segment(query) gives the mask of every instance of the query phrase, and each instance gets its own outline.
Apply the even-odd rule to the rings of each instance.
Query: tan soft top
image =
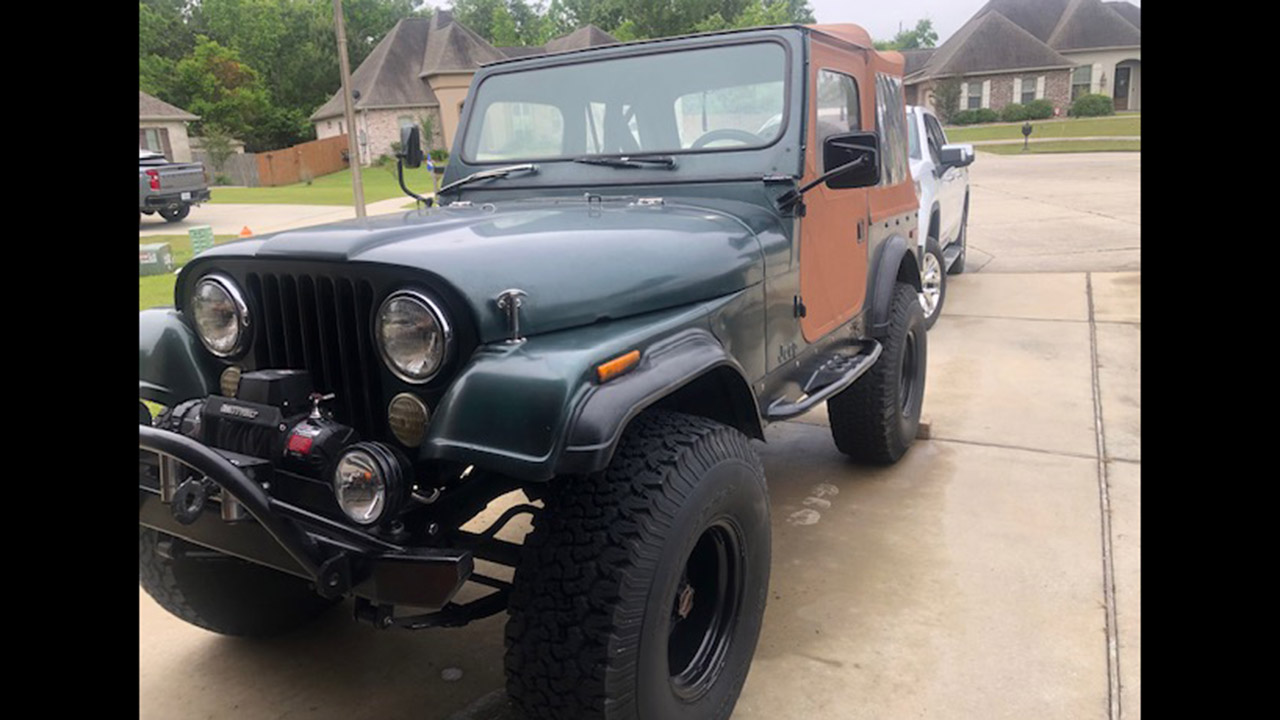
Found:
[[[869,33],[859,25],[851,23],[836,23],[832,24],[812,24],[804,26],[812,31],[824,34],[851,45],[868,50],[873,59],[872,66],[875,71],[893,75],[902,76],[905,66],[905,60],[901,53],[892,50],[882,51],[874,49],[874,44]]]

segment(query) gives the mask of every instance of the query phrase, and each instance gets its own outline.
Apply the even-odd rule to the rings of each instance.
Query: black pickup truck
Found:
[[[210,200],[210,193],[201,163],[171,163],[162,154],[140,148],[139,200],[140,214],[150,215],[157,212],[168,222],[179,222],[188,215],[192,206]]]

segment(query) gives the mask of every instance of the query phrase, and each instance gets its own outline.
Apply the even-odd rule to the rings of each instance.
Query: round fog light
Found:
[[[425,436],[429,419],[429,413],[427,407],[417,396],[410,393],[400,393],[393,398],[388,407],[388,423],[395,437],[403,444],[408,447],[416,447],[421,444]]]
[[[353,521],[362,525],[372,525],[384,518],[393,516],[402,503],[405,490],[403,462],[393,451],[380,443],[362,442],[351,446],[339,459],[335,467],[332,480],[336,500],[343,513]]]

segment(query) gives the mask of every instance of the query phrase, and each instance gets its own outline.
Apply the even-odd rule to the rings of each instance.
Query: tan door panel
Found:
[[[865,220],[868,208],[868,192],[866,188],[835,190],[821,185],[805,194],[806,214],[800,221],[800,274],[801,296],[806,312],[800,322],[805,340],[812,343],[854,316],[861,310],[865,298],[868,262]],[[874,129],[875,93],[863,51],[832,46],[811,35],[808,115],[804,183],[810,182],[822,173],[818,78],[823,69],[851,77],[856,84],[859,101],[858,129]],[[831,127],[824,117],[825,130]]]

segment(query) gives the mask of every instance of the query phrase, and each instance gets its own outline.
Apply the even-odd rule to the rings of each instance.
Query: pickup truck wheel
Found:
[[[966,196],[963,209],[961,223],[959,233],[960,253],[956,259],[948,269],[948,274],[954,275],[963,273],[965,268],[965,262],[967,251],[967,220],[969,205],[969,198]]]
[[[930,237],[926,243],[925,251],[921,257],[921,290],[919,300],[925,319],[925,326],[928,330],[936,323],[941,313],[946,294],[946,283],[945,261],[936,238]]]
[[[881,357],[869,371],[852,385],[827,401],[831,429],[837,448],[843,453],[858,461],[879,464],[890,464],[900,459],[913,442],[917,432],[924,393],[927,356],[927,333],[920,303],[914,288],[906,283],[897,283],[890,313],[890,327],[886,336],[880,339],[883,345]]]
[[[179,539],[140,526],[139,561],[141,587],[164,609],[184,621],[213,632],[231,636],[263,637],[281,634],[297,628],[313,620],[338,601],[320,598],[303,579],[229,556],[213,553]],[[173,558],[165,557],[156,550],[160,540],[172,540]],[[199,551],[201,556],[186,555],[186,551]]]
[[[770,562],[769,506],[763,468],[747,438],[737,430],[703,418],[663,411],[642,413],[627,429],[607,470],[590,476],[557,479],[548,490],[545,507],[525,543],[510,602],[505,661],[508,695],[527,717],[540,719],[681,720],[722,720],[730,715],[743,686],[759,633],[766,601]]]
[[[159,210],[160,215],[168,222],[178,222],[184,219],[190,213],[190,205],[183,204],[164,207]]]

